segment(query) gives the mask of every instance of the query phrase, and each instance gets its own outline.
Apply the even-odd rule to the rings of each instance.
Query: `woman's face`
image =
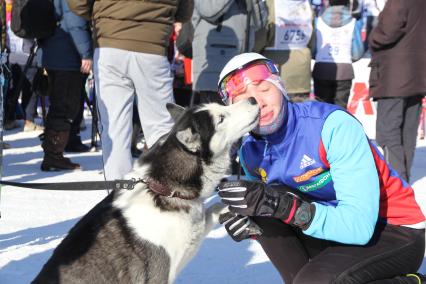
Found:
[[[279,114],[281,110],[282,104],[282,95],[279,89],[272,83],[268,81],[261,81],[257,82],[253,82],[247,85],[245,91],[237,95],[232,98],[232,103],[235,103],[241,100],[251,97],[255,98],[260,108],[260,120],[259,125],[264,126],[268,125],[275,121]]]

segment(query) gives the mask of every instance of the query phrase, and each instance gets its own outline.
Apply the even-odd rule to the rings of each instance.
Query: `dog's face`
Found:
[[[228,154],[233,143],[234,143],[246,133],[250,131],[257,126],[259,119],[259,108],[255,100],[251,98],[229,106],[222,106],[218,104],[208,104],[183,112],[183,109],[171,104],[167,105],[169,111],[176,120],[175,129],[171,131],[171,135],[175,135],[177,139],[188,151],[201,154],[202,159],[206,162],[217,156],[223,155],[224,153]]]
[[[175,122],[173,129],[168,134],[161,138],[147,151],[138,160],[135,171],[144,176],[146,175],[178,193],[186,197],[203,198],[210,196],[215,187],[224,176],[228,173],[230,164],[230,150],[233,144],[245,134],[255,128],[258,124],[260,111],[255,99],[251,98],[242,101],[230,106],[222,106],[218,104],[208,104],[187,109],[181,107],[174,104],[167,104],[167,108]],[[176,203],[172,199],[166,202],[162,198],[159,202],[161,208],[174,208],[179,205],[181,200]],[[169,201],[173,203],[171,207]]]

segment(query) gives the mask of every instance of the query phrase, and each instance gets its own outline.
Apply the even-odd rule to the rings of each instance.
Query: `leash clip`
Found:
[[[136,183],[141,182],[141,180],[137,180],[134,178],[130,179],[132,180],[116,180],[115,187],[117,189],[133,190],[135,186]]]

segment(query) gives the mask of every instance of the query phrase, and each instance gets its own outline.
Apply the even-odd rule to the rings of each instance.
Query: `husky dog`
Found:
[[[159,284],[172,283],[185,264],[195,255],[203,239],[217,221],[219,214],[223,212],[224,206],[217,203],[206,209],[204,207],[204,200],[213,194],[214,189],[230,168],[230,151],[232,144],[258,124],[259,116],[259,108],[254,99],[250,98],[230,106],[221,106],[217,104],[209,104],[185,110],[173,104],[168,104],[167,108],[175,120],[175,125],[168,135],[162,139],[138,160],[128,178],[140,179],[133,190],[115,190],[89,212],[73,227],[32,283],[144,283]]]

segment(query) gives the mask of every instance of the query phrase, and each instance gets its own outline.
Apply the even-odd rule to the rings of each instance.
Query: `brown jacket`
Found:
[[[388,0],[384,8],[379,17],[379,21],[377,26],[371,33],[369,42],[372,50],[372,59],[370,65],[371,69],[370,78],[370,96],[374,98],[393,97],[408,97],[426,93],[426,0]]]
[[[185,22],[191,19],[193,8],[193,0],[135,0],[131,1],[119,0],[68,0],[68,4],[73,12],[87,19],[92,19],[94,30],[94,35],[95,47],[109,47],[138,52],[161,55],[166,55],[169,42],[173,27],[173,23],[178,22]]]

